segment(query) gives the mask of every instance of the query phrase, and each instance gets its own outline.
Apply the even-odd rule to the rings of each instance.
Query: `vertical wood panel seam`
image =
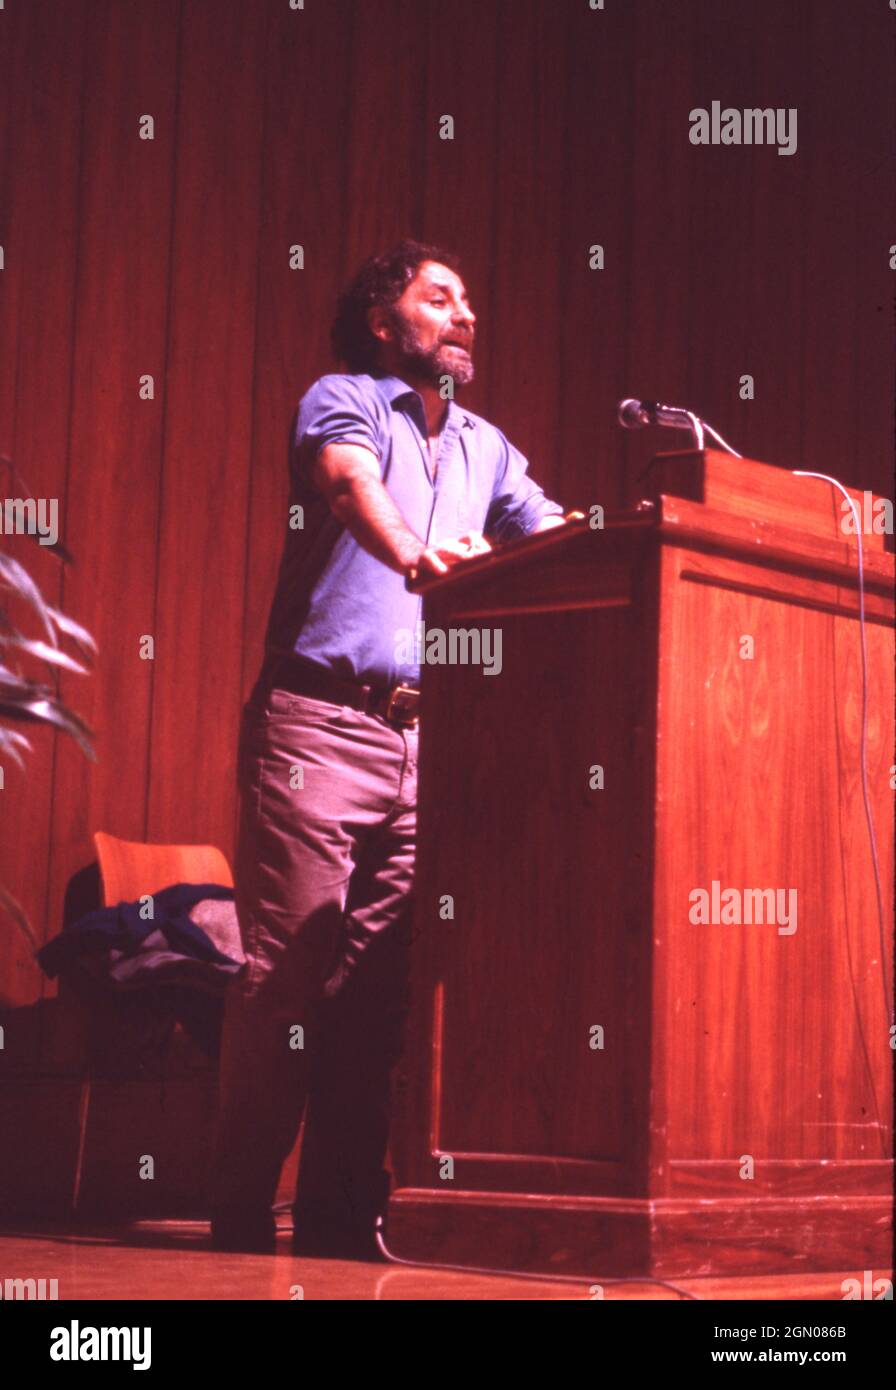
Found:
[[[686,398],[672,401],[673,405],[685,406],[702,417],[707,410],[707,403],[703,388],[706,380],[705,359],[702,354],[697,355],[694,348],[695,290],[698,279],[706,279],[707,270],[702,264],[698,269],[695,251],[696,229],[710,216],[703,200],[706,188],[692,168],[694,146],[687,151],[683,149],[674,167],[681,181],[681,195],[687,213],[684,251],[685,263],[677,268],[687,287],[682,334],[682,347],[685,359],[683,378],[686,388]],[[685,18],[687,74],[693,76],[692,56],[695,33],[702,40],[703,31],[695,17],[694,7],[700,0],[689,0]],[[685,435],[670,435],[666,448],[685,447]],[[713,271],[718,268],[719,258],[718,248],[714,247]],[[695,364],[701,362],[701,380],[695,379]],[[702,201],[698,207],[691,195],[693,188]],[[708,408],[712,412],[711,400]]]
[[[344,138],[342,142],[342,208],[340,254],[341,270],[340,281],[344,282],[352,268],[348,264],[348,249],[349,243],[348,230],[350,222],[349,211],[352,199],[350,184],[351,173],[350,138]],[[343,130],[349,133],[352,129],[353,101],[353,79],[356,44],[357,10],[358,0],[356,0],[349,13],[347,47],[344,70],[348,75],[344,85]]]
[[[159,429],[156,549],[152,626],[157,632],[161,562],[162,528],[161,524],[166,460],[169,387],[168,373],[171,351],[172,302],[175,268],[175,241],[177,217],[177,194],[178,150],[180,137],[181,87],[183,71],[184,13],[185,0],[180,0],[177,12],[176,59],[172,124],[170,170],[170,204],[168,234],[167,290],[164,324],[163,396]],[[145,775],[142,837],[145,842],[148,831],[150,799],[153,770],[152,756],[155,700],[155,651],[149,677],[149,697],[147,706]]]
[[[415,12],[417,19],[416,42],[423,47],[424,59],[416,86],[417,122],[416,148],[417,154],[416,167],[423,170],[423,176],[413,180],[414,198],[412,215],[414,222],[412,237],[423,241],[425,230],[427,150],[428,150],[427,107],[430,73],[429,27],[424,9],[415,4]]]
[[[490,250],[489,263],[491,268],[485,300],[487,307],[488,327],[491,343],[488,355],[489,371],[486,388],[483,394],[483,409],[485,417],[491,421],[494,415],[495,399],[495,364],[499,348],[495,338],[496,292],[496,269],[498,262],[499,219],[494,210],[498,203],[498,191],[501,183],[502,115],[504,109],[502,98],[502,54],[507,46],[504,40],[506,29],[506,0],[501,0],[496,20],[495,77],[496,111],[493,154],[494,174],[493,186],[494,194],[489,241]]]
[[[240,702],[245,678],[249,579],[249,563],[255,469],[256,436],[255,432],[257,395],[259,388],[258,358],[259,354],[259,309],[262,277],[261,270],[263,258],[262,236],[265,223],[265,202],[267,187],[267,144],[271,98],[271,84],[268,80],[265,86],[261,124],[261,145],[258,179],[256,267],[253,319],[253,355],[249,429],[249,475],[247,479],[244,545],[242,639],[239,668],[240,674],[239,684]],[[260,49],[268,58],[270,29],[270,10],[265,10],[264,29]]]
[[[23,281],[20,260],[16,267],[17,284],[18,288],[15,307],[15,366],[11,429],[10,434],[10,455],[15,465],[17,455],[18,429],[18,407],[21,391],[21,360]],[[9,117],[6,146],[7,154],[7,175],[10,187],[14,186],[13,159],[18,147],[15,138],[19,124],[13,108],[13,93],[16,88],[14,80],[10,82]],[[22,28],[16,32],[16,42],[12,49],[13,60],[26,54],[30,90],[33,85],[34,64],[32,48],[28,41],[23,19]],[[10,214],[7,225],[11,242],[15,219]],[[22,255],[20,239],[18,255]],[[11,14],[10,21],[15,22]]]
[[[562,11],[564,22],[562,37],[564,82],[561,96],[562,116],[559,127],[563,135],[560,180],[561,215],[566,221],[566,238],[560,232],[555,243],[555,256],[559,246],[566,246],[557,271],[558,281],[559,318],[556,327],[558,338],[553,356],[554,364],[555,400],[553,440],[553,458],[551,464],[551,497],[565,496],[567,508],[573,505],[567,487],[567,472],[568,456],[565,423],[569,406],[568,375],[566,369],[567,337],[573,282],[571,258],[577,255],[578,231],[576,226],[573,243],[569,238],[569,209],[574,206],[571,195],[573,184],[571,146],[577,132],[572,132],[570,123],[575,110],[571,94],[579,90],[575,83],[573,11],[566,5]],[[538,469],[544,471],[546,460],[538,460]],[[543,368],[540,373],[542,381],[547,377]]]
[[[265,84],[261,126],[261,143],[258,180],[255,292],[253,322],[253,361],[249,427],[249,467],[246,485],[245,528],[244,532],[241,640],[237,697],[237,728],[240,724],[246,673],[246,657],[249,634],[248,628],[251,540],[256,472],[256,425],[259,384],[259,328],[262,274],[261,270],[264,256],[263,231],[265,225],[271,96],[272,85],[269,79]],[[269,8],[264,11],[264,29],[260,50],[268,61],[272,28]],[[234,803],[232,819],[235,846],[239,822],[239,796]],[[281,250],[277,247],[278,258]]]
[[[635,103],[636,71],[635,58],[637,29],[635,15],[631,16],[626,43],[627,69],[632,76],[626,87],[627,93],[626,128],[628,132],[628,156],[625,162],[624,203],[622,223],[626,246],[622,292],[625,327],[623,352],[625,391],[632,389],[632,300],[634,273],[634,246],[635,224],[634,206],[635,190],[635,138],[636,122]],[[627,503],[630,499],[632,490],[629,474],[628,448],[625,431],[619,426],[616,431],[616,459],[618,496]]]
[[[75,185],[75,228],[71,301],[69,315],[69,379],[65,454],[63,515],[67,523],[72,461],[73,416],[75,407],[75,366],[78,331],[78,310],[80,299],[85,140],[86,74],[89,46],[82,38],[79,42],[80,73],[78,111],[79,126],[77,144],[78,152]],[[54,813],[59,772],[59,743],[62,733],[57,731],[53,737],[49,783],[52,792],[47,804],[46,869],[44,889],[44,940],[47,939],[53,870],[53,835]],[[65,610],[66,573],[61,565],[56,594],[60,609]],[[53,682],[57,696],[62,693],[62,672],[56,672]],[[46,978],[41,976],[41,998],[47,985]]]
[[[423,130],[423,146],[421,162],[422,174],[419,181],[420,189],[420,239],[425,240],[425,213],[428,202],[430,179],[429,161],[426,156],[427,147],[426,128],[430,99],[433,94],[431,51],[431,44],[434,10],[431,6],[425,12],[425,17],[422,22],[422,40],[425,56],[423,65],[421,126]]]
[[[799,260],[798,291],[798,310],[799,318],[798,333],[800,370],[798,400],[799,420],[797,437],[798,443],[797,455],[802,469],[812,466],[806,464],[806,398],[807,394],[806,371],[807,321],[807,237],[810,195],[806,161],[805,157],[799,165],[795,175],[799,180],[799,223],[800,235],[797,253]],[[811,21],[803,4],[801,18],[801,30],[803,34],[811,33]],[[798,88],[796,106],[797,110],[803,89]],[[857,352],[854,356],[854,364],[859,360]]]
[[[755,246],[753,240],[756,225],[752,213],[755,203],[755,160],[751,160],[748,167],[748,175],[745,186],[751,216],[740,220],[741,235],[747,239],[748,243],[750,267],[755,263]],[[755,340],[752,318],[756,306],[751,306],[750,314],[742,307],[742,318],[740,338],[742,355],[743,371],[755,376],[755,363],[749,360],[751,343]],[[749,48],[748,69],[750,90],[758,92],[759,86],[755,44]],[[744,434],[743,441],[737,440],[730,441],[739,452],[746,452],[746,441],[750,436],[746,426],[745,405],[747,409],[756,402],[741,402],[739,414]],[[805,372],[805,356],[802,356],[803,372]],[[805,254],[802,258],[804,275],[805,273]]]

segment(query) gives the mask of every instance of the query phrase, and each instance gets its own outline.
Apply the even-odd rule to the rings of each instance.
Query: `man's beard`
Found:
[[[440,341],[427,348],[422,346],[417,331],[394,309],[391,320],[397,336],[397,345],[402,354],[403,360],[401,364],[404,374],[422,381],[429,386],[440,387],[445,376],[450,376],[456,386],[467,386],[474,378],[474,369],[471,353],[458,350]],[[451,337],[463,337],[468,335],[451,333]]]

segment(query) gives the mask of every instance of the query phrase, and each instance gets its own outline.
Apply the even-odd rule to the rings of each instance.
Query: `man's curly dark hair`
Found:
[[[351,372],[370,372],[376,368],[379,341],[367,326],[367,313],[372,307],[392,305],[397,301],[424,261],[435,261],[457,271],[459,267],[459,257],[442,248],[406,238],[384,254],[370,257],[364,262],[340,297],[331,330],[331,342],[336,359],[345,363]]]

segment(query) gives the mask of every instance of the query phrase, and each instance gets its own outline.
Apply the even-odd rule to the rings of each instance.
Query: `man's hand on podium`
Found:
[[[420,579],[447,574],[449,570],[462,561],[490,552],[492,548],[481,532],[471,531],[461,537],[442,540],[435,545],[424,549],[413,563],[408,566],[405,573],[406,587],[411,587]]]
[[[561,517],[554,514],[543,518],[536,528],[534,533],[538,533],[550,529],[566,524],[574,520],[584,519],[584,514],[580,511],[575,510],[567,513]]]
[[[470,531],[461,537],[442,540],[434,546],[423,549],[417,557],[405,570],[405,585],[410,591],[422,580],[443,575],[460,562],[491,552],[493,548],[480,531]],[[533,534],[577,520],[585,520],[585,513],[574,509],[562,517],[554,515],[543,518]]]

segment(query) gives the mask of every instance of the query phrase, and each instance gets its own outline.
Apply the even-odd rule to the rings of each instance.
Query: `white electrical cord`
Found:
[[[670,1289],[686,1300],[703,1301],[700,1296],[667,1281],[647,1275],[639,1277],[627,1277],[608,1279],[590,1279],[586,1276],[574,1276],[555,1274],[540,1274],[477,1266],[422,1262],[400,1258],[389,1251],[383,1238],[384,1219],[382,1215],[376,1221],[376,1240],[381,1251],[390,1263],[420,1269],[434,1270],[526,1280],[544,1283],[567,1283],[602,1287],[626,1284],[654,1285]]]
[[[704,429],[728,452],[738,459],[744,457],[731,447],[714,428],[704,421],[703,424]]]
[[[851,509],[856,530],[859,586],[859,614],[862,663],[862,706],[860,748],[860,759],[863,799],[874,873],[877,903],[881,958],[880,963],[885,1016],[890,1027],[893,1021],[891,1000],[888,995],[885,975],[887,958],[886,943],[884,938],[883,899],[876,839],[868,787],[867,764],[868,682],[865,608],[864,566],[861,521],[855,501],[841,482],[832,476],[813,471],[793,470],[795,476],[812,477],[825,481],[839,489]],[[862,1037],[872,1092],[877,1110],[877,1101],[873,1077]],[[857,1013],[858,1026],[861,1034],[861,1021]]]
[[[689,411],[685,411],[693,433],[696,450],[702,452],[704,448],[704,422],[695,414]]]

